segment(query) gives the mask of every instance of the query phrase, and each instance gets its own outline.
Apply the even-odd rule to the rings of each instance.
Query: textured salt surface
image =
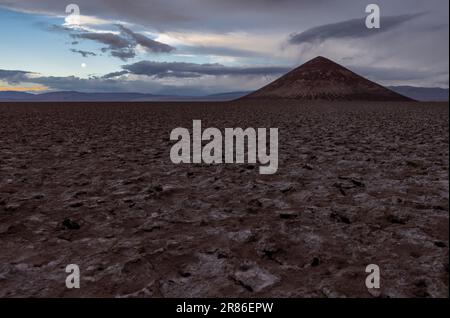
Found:
[[[448,297],[448,104],[370,103],[301,104],[295,102],[252,101],[243,103],[87,104],[0,104],[0,297],[27,296],[173,297],[190,296],[372,297],[365,287],[365,266],[374,262],[381,267],[381,297]],[[170,131],[176,127],[191,127],[193,119],[201,119],[205,127],[278,127],[280,131],[280,164],[278,173],[272,176],[260,176],[255,167],[246,165],[174,165],[169,161]],[[76,263],[81,267],[81,290],[65,289],[65,265]]]

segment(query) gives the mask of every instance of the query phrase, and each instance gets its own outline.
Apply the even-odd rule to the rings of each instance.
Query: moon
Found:
[[[82,63],[81,66],[82,68],[86,68],[87,66],[87,64],[86,63]]]

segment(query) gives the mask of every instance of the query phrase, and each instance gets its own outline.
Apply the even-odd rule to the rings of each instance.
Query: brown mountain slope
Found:
[[[349,101],[354,100],[377,101],[411,101],[413,100],[394,92],[380,85],[362,77],[342,66],[326,58],[319,56],[309,61],[266,86],[244,97],[244,99],[252,98],[278,99],[319,100],[336,100]]]

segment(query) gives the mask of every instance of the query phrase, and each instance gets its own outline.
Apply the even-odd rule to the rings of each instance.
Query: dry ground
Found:
[[[448,297],[449,181],[448,176],[448,104],[401,103],[314,103],[256,101],[244,103],[226,103],[58,104],[0,104],[0,297],[76,297],[80,296],[109,297],[119,296],[168,297],[209,296],[238,297],[375,297],[365,287],[365,266],[374,262],[381,268],[381,297]],[[201,119],[204,127],[279,127],[280,165],[277,175],[260,176],[256,165],[173,165],[169,158],[171,130],[176,127],[192,128],[192,119]],[[65,289],[65,265],[76,263],[81,267],[81,290]]]

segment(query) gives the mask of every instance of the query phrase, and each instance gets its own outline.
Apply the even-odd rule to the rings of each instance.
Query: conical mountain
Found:
[[[307,62],[266,86],[244,97],[246,99],[293,99],[300,100],[357,101],[412,101],[412,99],[394,92],[357,74],[342,66],[324,57],[319,56]]]

